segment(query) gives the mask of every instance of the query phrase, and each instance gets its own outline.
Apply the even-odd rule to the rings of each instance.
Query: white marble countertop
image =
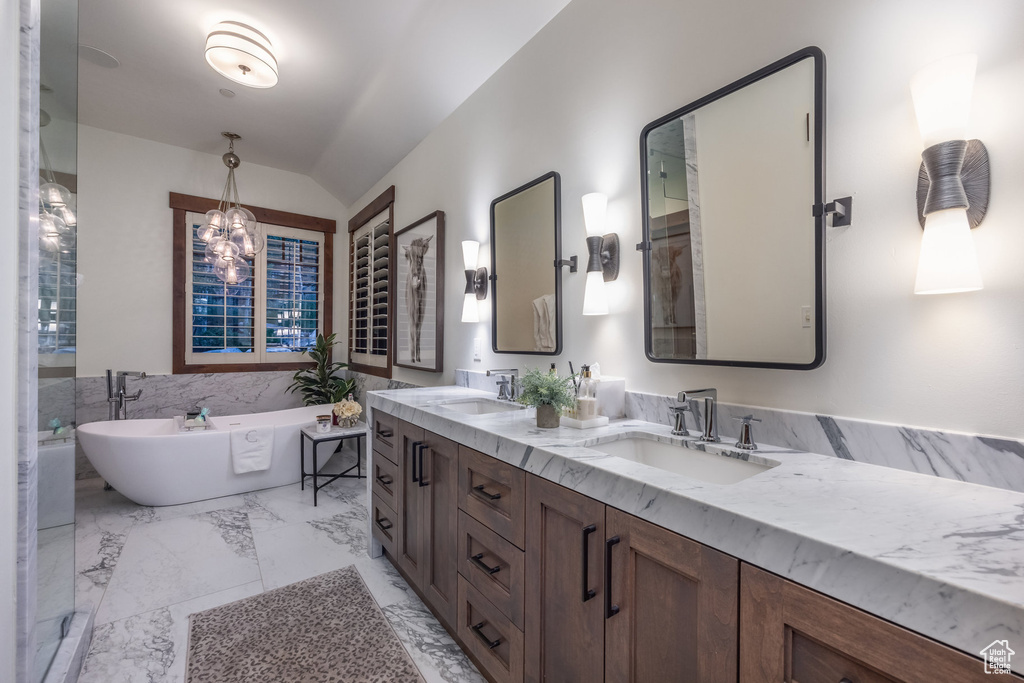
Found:
[[[659,440],[680,442],[666,425],[622,419],[597,429],[537,429],[533,409],[473,416],[442,407],[441,402],[460,399],[493,398],[493,394],[457,386],[369,392],[368,405],[492,456],[918,632],[974,655],[996,639],[1008,639],[1011,647],[1024,648],[1024,494],[808,453],[762,446],[754,455],[780,464],[743,481],[727,485],[708,484],[581,446],[581,442],[610,441],[641,431]],[[715,445],[710,448],[743,458],[743,452]],[[1011,668],[1024,673],[1024,658],[1019,658]]]

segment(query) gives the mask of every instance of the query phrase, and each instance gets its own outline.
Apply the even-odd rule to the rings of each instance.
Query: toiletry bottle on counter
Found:
[[[582,366],[582,376],[578,401],[578,420],[584,421],[597,417],[595,388],[591,377],[591,372],[588,366]]]

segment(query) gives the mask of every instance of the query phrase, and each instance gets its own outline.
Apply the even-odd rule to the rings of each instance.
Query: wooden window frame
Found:
[[[173,215],[173,315],[172,374],[189,374],[296,370],[311,367],[312,362],[301,362],[190,364],[186,362],[188,296],[186,290],[187,275],[186,270],[191,232],[186,220],[186,212],[203,213],[217,208],[218,200],[172,192],[168,196]],[[328,336],[332,333],[333,311],[333,241],[337,221],[328,219],[246,205],[259,223],[267,223],[290,228],[324,233],[323,254],[323,335]]]
[[[361,228],[383,211],[388,210],[389,228],[392,240],[394,235],[394,214],[395,186],[392,185],[351,218],[348,224],[349,242],[349,279],[351,280],[355,255],[352,234]],[[387,346],[386,365],[375,366],[354,362],[349,357],[349,370],[390,379],[392,375],[392,363],[394,300],[389,296],[387,332],[386,342]],[[350,350],[355,347],[355,291],[349,291],[348,337]],[[394,260],[389,253],[389,282],[394,280]]]

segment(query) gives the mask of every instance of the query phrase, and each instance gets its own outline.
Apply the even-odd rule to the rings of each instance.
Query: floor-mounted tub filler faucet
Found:
[[[127,402],[139,400],[142,390],[140,389],[133,394],[128,394],[126,390],[127,378],[145,379],[147,375],[143,372],[127,371],[115,371],[107,369],[106,373],[107,397],[110,420],[122,420],[127,419]]]
[[[719,442],[717,422],[717,390],[713,388],[689,390],[679,392],[677,399],[679,403],[686,405],[699,398],[704,398],[704,407],[703,411],[704,425],[700,441],[709,442]]]
[[[517,386],[518,368],[508,368],[506,369],[491,369],[486,371],[486,376],[490,377],[495,375],[499,378],[496,382],[498,389],[497,400],[507,400],[511,401],[517,399]]]

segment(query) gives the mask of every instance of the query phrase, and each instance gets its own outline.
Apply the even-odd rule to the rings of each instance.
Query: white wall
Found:
[[[19,157],[18,141],[19,121],[19,2],[15,0],[0,0],[0,91],[9,94],[0,100],[0,681],[15,681],[16,637],[17,495],[17,442],[18,426],[16,402],[17,393],[18,261],[18,179]]]
[[[800,0],[699,2],[695,0],[575,0],[352,208],[357,210],[389,184],[396,184],[396,226],[401,227],[436,208],[447,213],[445,373],[441,376],[396,368],[395,378],[422,384],[451,382],[454,368],[546,365],[546,358],[494,355],[485,350],[482,363],[472,363],[472,339],[489,334],[489,319],[471,326],[458,322],[464,284],[458,243],[467,236],[487,243],[489,201],[550,169],[562,173],[564,253],[586,255],[580,196],[593,190],[609,194],[609,220],[624,244],[621,276],[611,287],[611,316],[581,317],[585,275],[564,273],[565,347],[558,366],[599,360],[605,373],[626,376],[630,389],[669,393],[696,386],[716,386],[725,401],[1015,437],[1023,437],[1024,291],[1019,264],[1024,256],[1024,233],[1015,200],[1024,181],[1024,132],[1018,121],[1024,98],[1024,4],[1016,1],[909,0],[897,3]],[[640,256],[631,248],[640,238],[638,135],[645,123],[811,43],[822,48],[827,58],[827,198],[856,194],[853,228],[828,230],[827,287],[828,358],[821,369],[806,372],[652,364],[643,355]],[[987,221],[974,233],[986,289],[969,294],[917,298],[912,291],[921,232],[915,213],[915,188],[921,149],[908,84],[914,71],[951,51],[976,51],[980,57],[971,129],[989,148],[992,159],[992,199]]]
[[[79,376],[99,376],[108,368],[144,371],[153,375],[172,372],[172,212],[168,205],[169,191],[219,199],[228,172],[219,155],[207,154],[80,125],[79,134],[78,272],[85,278],[78,291],[78,340],[77,371]],[[235,173],[242,203],[338,220],[335,253],[335,279],[344,279],[347,268],[347,208],[307,176],[246,163],[244,138],[235,147],[243,163]],[[342,329],[344,300],[336,300],[334,329]]]

